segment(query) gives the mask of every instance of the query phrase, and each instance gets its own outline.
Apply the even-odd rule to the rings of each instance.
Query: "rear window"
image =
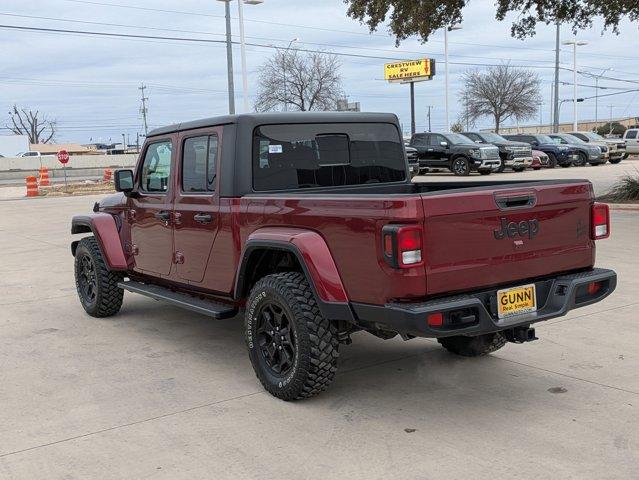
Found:
[[[253,144],[253,186],[256,191],[264,191],[396,182],[405,180],[406,166],[401,136],[394,124],[382,124],[349,123],[345,124],[299,124],[265,125],[255,129]]]

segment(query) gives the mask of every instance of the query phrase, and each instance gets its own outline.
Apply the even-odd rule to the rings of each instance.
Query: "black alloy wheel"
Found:
[[[452,168],[452,172],[457,176],[468,176],[470,173],[470,166],[469,162],[466,158],[462,157],[458,157],[453,160]]]
[[[296,338],[293,331],[294,327],[287,313],[282,306],[273,301],[271,301],[262,305],[257,315],[257,335],[260,352],[265,362],[274,374],[279,375],[284,375],[288,374],[292,367],[297,351],[296,342]]]
[[[88,253],[84,253],[78,260],[79,265],[78,274],[78,290],[83,299],[87,304],[91,304],[95,303],[97,296],[97,289],[98,289],[95,265],[91,257]]]

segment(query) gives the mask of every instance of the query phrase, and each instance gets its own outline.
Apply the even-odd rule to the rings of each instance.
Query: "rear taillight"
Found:
[[[409,268],[422,265],[423,261],[422,251],[423,247],[422,234],[422,227],[415,225],[385,225],[382,230],[383,257],[388,264],[395,268]]]
[[[609,208],[607,204],[598,203],[594,203],[591,208],[591,238],[594,240],[608,238],[610,234],[610,225]]]

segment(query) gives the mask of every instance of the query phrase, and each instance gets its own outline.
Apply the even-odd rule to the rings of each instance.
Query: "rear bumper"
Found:
[[[589,271],[541,279],[533,282],[523,282],[519,284],[534,283],[536,287],[538,311],[499,319],[497,313],[497,289],[443,298],[421,303],[392,303],[382,306],[352,303],[352,308],[359,325],[367,329],[388,331],[417,336],[434,338],[461,335],[474,336],[531,324],[565,315],[571,310],[598,302],[606,297],[615,290],[617,281],[616,273],[612,270],[596,268]],[[445,320],[441,327],[432,327],[427,324],[427,316],[432,313],[442,313]],[[591,295],[586,287],[592,282],[601,282],[599,291]]]

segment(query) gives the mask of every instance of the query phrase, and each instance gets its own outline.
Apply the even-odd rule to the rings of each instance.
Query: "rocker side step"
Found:
[[[195,297],[187,294],[176,292],[162,286],[154,285],[133,281],[124,281],[118,283],[118,287],[131,292],[141,294],[157,300],[166,302],[176,306],[219,319],[231,318],[237,314],[237,308],[226,304],[211,301]]]

